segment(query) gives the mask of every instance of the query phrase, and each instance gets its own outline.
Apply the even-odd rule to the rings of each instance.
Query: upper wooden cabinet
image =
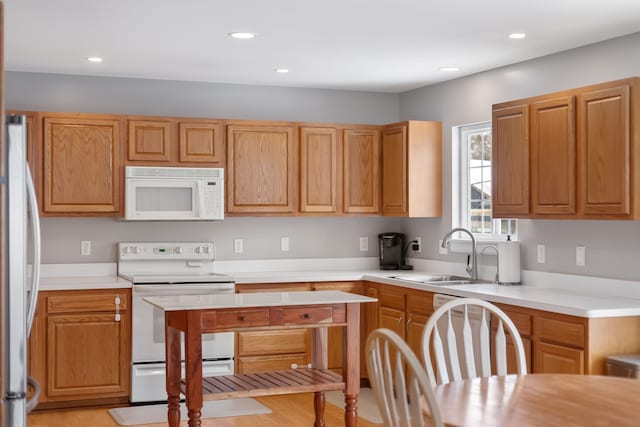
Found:
[[[492,116],[492,157],[493,161],[492,176],[492,217],[508,217],[514,215],[523,215],[529,213],[529,132],[528,105],[524,104],[503,108],[494,108]]]
[[[160,118],[130,117],[128,121],[128,138],[126,163],[171,166],[217,167],[224,164],[224,147],[222,131],[222,124],[218,121],[201,119]]]
[[[382,214],[388,216],[429,217],[437,217],[442,215],[442,126],[440,122],[424,122],[411,121],[387,126],[382,133]]]
[[[341,174],[341,153],[339,148],[337,128],[327,127],[302,127],[300,129],[300,211],[306,213],[337,213],[339,209],[338,205],[339,199],[339,181]]]
[[[640,78],[630,78],[501,104],[493,105],[493,217],[585,219],[640,219],[640,197],[634,197],[640,182],[640,111]],[[531,135],[530,162],[525,160],[529,154],[527,134]]]
[[[226,176],[227,188],[227,199],[228,213],[293,213],[295,208],[295,192],[297,181],[297,159],[294,141],[294,126],[274,126],[259,124],[243,124],[241,125],[228,125],[227,130],[227,166],[230,173]]]
[[[179,162],[210,163],[224,163],[224,150],[222,132],[222,125],[218,122],[179,122]]]
[[[541,214],[576,214],[576,142],[575,119],[575,96],[568,96],[555,99],[539,101],[531,104],[531,185],[533,212]]]
[[[171,160],[172,135],[172,124],[168,122],[137,120],[129,120],[128,125],[128,160],[133,161],[144,161],[167,162]]]
[[[627,215],[631,213],[630,199],[631,195],[630,168],[631,164],[630,105],[630,85],[622,85],[615,87],[592,90],[579,94],[580,157],[581,205],[584,214],[598,214]],[[638,151],[639,134],[636,130],[634,149]],[[640,121],[636,120],[635,125],[640,127]],[[636,91],[640,88],[635,86]]]
[[[380,170],[380,132],[376,129],[344,129],[343,134],[343,209],[345,213],[363,213],[376,214],[380,212],[381,175]]]
[[[121,120],[116,116],[57,114],[43,114],[43,211],[53,213],[114,214],[120,211],[120,188],[119,157],[121,141]]]

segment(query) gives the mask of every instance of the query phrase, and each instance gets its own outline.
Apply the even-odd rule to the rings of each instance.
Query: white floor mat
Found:
[[[375,396],[370,388],[361,388],[360,391],[358,401],[358,416],[372,423],[382,424],[383,422],[378,409]],[[326,401],[344,410],[345,403],[344,402],[344,396],[343,391],[333,391],[325,393]]]
[[[210,401],[203,402],[202,414],[201,419],[262,414],[272,413],[270,409],[253,399],[249,398],[234,399]],[[158,423],[167,423],[167,403],[161,404],[115,408],[108,411],[112,418],[120,425],[132,425]],[[187,420],[187,411],[184,403],[181,403],[181,420]]]

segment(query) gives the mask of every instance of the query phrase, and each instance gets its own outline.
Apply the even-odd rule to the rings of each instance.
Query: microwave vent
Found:
[[[128,178],[197,178],[224,179],[224,169],[220,168],[194,168],[172,167],[149,167],[125,166],[125,176]]]

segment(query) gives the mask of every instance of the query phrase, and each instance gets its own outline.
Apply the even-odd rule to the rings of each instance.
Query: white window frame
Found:
[[[484,130],[491,130],[492,125],[490,121],[456,126],[452,127],[452,227],[462,227],[470,230],[470,226],[468,222],[469,192],[469,188],[468,177],[469,167],[468,163],[469,159],[468,147],[466,146],[467,134]],[[499,233],[502,223],[508,219],[499,218],[497,219],[492,219],[492,233],[472,233],[477,241],[491,242],[504,241],[508,235]],[[469,236],[464,233],[457,233],[456,240],[469,240]],[[515,233],[510,233],[511,240],[518,240],[517,231],[517,219]]]

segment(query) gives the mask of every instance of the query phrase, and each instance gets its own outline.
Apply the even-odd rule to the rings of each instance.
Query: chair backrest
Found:
[[[507,341],[505,333],[505,327],[514,345],[516,356],[516,369],[518,374],[527,374],[526,361],[522,340],[513,322],[500,308],[488,302],[473,298],[458,298],[444,304],[433,313],[424,328],[422,338],[422,353],[427,375],[432,387],[436,385],[464,379],[507,374]],[[490,345],[492,313],[497,320],[494,347]],[[437,378],[432,364],[435,363],[437,370]],[[492,373],[492,358],[496,371]]]
[[[369,377],[385,426],[390,427],[422,427],[429,425],[436,427],[444,427],[433,391],[429,384],[425,371],[418,359],[401,337],[391,330],[382,328],[373,331],[368,337],[366,345],[366,359]]]

